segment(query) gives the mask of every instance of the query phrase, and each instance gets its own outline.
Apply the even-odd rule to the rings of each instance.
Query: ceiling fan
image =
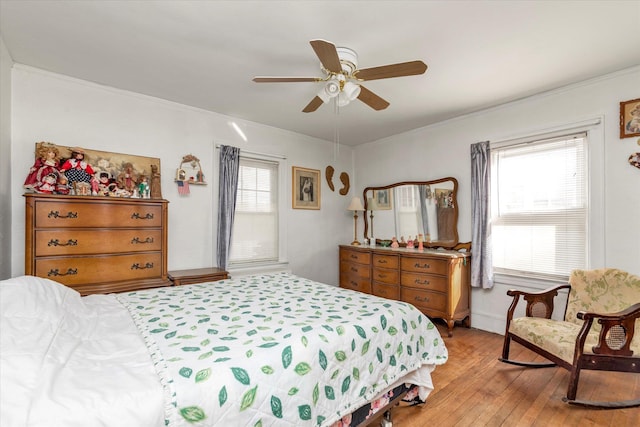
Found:
[[[258,76],[252,79],[256,83],[308,82],[324,82],[323,86],[318,93],[302,111],[307,113],[315,111],[324,103],[336,97],[337,106],[343,106],[354,100],[358,99],[375,110],[382,110],[390,106],[388,102],[363,86],[358,82],[423,74],[427,70],[427,65],[419,60],[362,69],[358,69],[358,57],[355,51],[349,48],[337,47],[329,41],[319,39],[309,41],[321,63],[325,77],[270,77]]]

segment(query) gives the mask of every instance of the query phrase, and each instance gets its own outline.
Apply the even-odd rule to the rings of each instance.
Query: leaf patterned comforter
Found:
[[[447,360],[447,350],[436,328],[426,316],[409,304],[342,289],[283,273],[184,286],[147,290],[117,295],[118,300],[128,309],[148,346],[168,400],[165,424],[171,426],[202,425],[238,426],[327,426],[376,397],[400,381],[407,381],[431,388],[430,371]]]

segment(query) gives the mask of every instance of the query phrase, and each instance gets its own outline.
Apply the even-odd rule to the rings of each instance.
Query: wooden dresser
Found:
[[[83,294],[120,292],[136,289],[150,288],[170,285],[167,275],[167,225],[168,201],[159,199],[144,199],[26,194],[25,249],[25,274],[52,279],[73,288]]]
[[[412,304],[430,317],[444,319],[447,323],[450,337],[456,321],[463,321],[466,327],[470,326],[470,264],[471,254],[463,252],[426,249],[422,252],[416,249],[375,247],[341,245],[339,249],[340,271],[340,287],[372,294],[386,298],[404,301]]]

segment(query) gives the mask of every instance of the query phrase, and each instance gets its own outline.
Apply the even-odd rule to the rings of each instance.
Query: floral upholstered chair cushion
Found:
[[[510,332],[561,358],[572,365],[575,346],[577,336],[584,322],[576,316],[579,311],[602,313],[615,313],[623,310],[640,301],[640,277],[631,274],[617,269],[598,269],[596,270],[576,270],[572,272],[569,282],[571,286],[564,321],[533,317],[521,317],[512,320],[509,328]],[[584,352],[588,353],[592,352],[592,347],[598,343],[598,336],[600,329],[598,322],[594,321],[585,344]],[[640,320],[636,320],[635,336],[630,344],[635,356],[640,354]]]

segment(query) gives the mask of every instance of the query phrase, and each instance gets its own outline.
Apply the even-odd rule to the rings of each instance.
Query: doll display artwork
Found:
[[[161,191],[160,159],[84,149],[77,147],[67,147],[43,141],[36,143],[35,160],[28,173],[23,185],[25,192],[33,193],[71,195],[86,196],[84,195],[119,197],[162,198]]]

